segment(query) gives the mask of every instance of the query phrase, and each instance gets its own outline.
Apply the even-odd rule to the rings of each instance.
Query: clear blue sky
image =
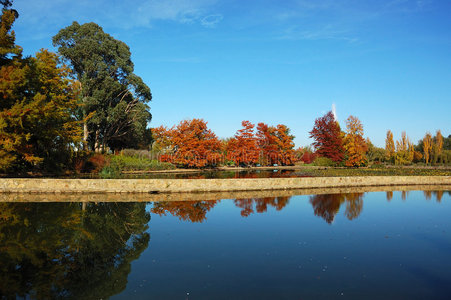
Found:
[[[15,24],[16,42],[23,47],[26,54],[33,54],[41,48],[53,49],[51,39],[59,30],[75,21],[80,23],[95,22],[103,27],[104,31],[130,46],[136,73],[150,86],[154,97],[150,107],[154,118],[149,126],[167,125],[171,126],[186,118],[204,118],[219,137],[233,136],[243,120],[273,124],[284,123],[292,129],[297,146],[310,144],[309,134],[315,119],[331,109],[334,102],[342,128],[348,115],[355,115],[363,122],[365,133],[376,145],[383,146],[387,129],[392,129],[397,140],[404,129],[415,143],[428,131],[434,132],[440,128],[445,136],[451,134],[451,0],[425,0],[283,0],[144,0],[140,1],[94,0],[14,0],[14,6],[21,15]]]

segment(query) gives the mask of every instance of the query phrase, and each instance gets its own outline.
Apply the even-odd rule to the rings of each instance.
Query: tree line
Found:
[[[56,173],[77,170],[77,166],[92,158],[94,153],[114,153],[122,149],[145,149],[160,153],[159,160],[183,167],[212,167],[220,165],[255,166],[292,165],[299,161],[334,166],[358,167],[374,163],[388,163],[403,165],[414,163],[437,164],[451,164],[451,136],[444,138],[439,130],[434,137],[429,133],[414,146],[405,132],[396,143],[391,132],[387,132],[386,149],[374,146],[368,138],[364,138],[363,125],[357,117],[351,115],[346,121],[346,127],[343,131],[333,113],[329,112],[315,120],[313,128],[309,133],[314,142],[309,146],[296,149],[290,129],[285,124],[271,125],[244,121],[233,137],[220,140],[202,119],[185,120],[170,129],[165,127],[147,128],[152,116],[148,105],[152,98],[150,88],[135,74],[130,49],[124,42],[115,39],[95,23],[79,24],[75,22],[59,31],[52,39],[53,44],[58,50],[58,54],[44,49],[32,56],[24,57],[22,47],[16,45],[13,24],[20,14],[12,7],[12,0],[0,0],[3,7],[0,19],[0,173],[20,174],[31,171]]]

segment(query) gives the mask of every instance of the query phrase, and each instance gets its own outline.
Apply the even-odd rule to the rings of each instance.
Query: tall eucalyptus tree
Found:
[[[81,88],[80,98],[82,105],[80,116],[84,121],[83,139],[86,146],[99,152],[108,146],[114,148],[135,146],[145,137],[147,124],[151,119],[148,103],[152,97],[150,89],[141,78],[133,73],[134,68],[129,47],[123,42],[115,39],[110,35],[104,32],[100,26],[94,23],[81,24],[74,22],[69,26],[62,29],[53,38],[53,44],[58,47],[59,53],[70,62]]]

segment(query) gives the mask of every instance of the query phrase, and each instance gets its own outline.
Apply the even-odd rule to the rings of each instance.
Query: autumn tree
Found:
[[[406,165],[412,163],[412,162],[414,158],[414,146],[410,141],[405,131],[402,134],[400,141],[396,141],[396,145],[395,162],[396,165]]]
[[[436,135],[433,139],[432,148],[432,153],[431,162],[435,164],[437,163],[442,152],[443,146],[443,137],[440,130],[437,130]]]
[[[181,166],[190,167],[198,167],[215,166],[221,161],[220,148],[221,144],[217,137],[207,126],[207,122],[201,119],[183,120],[175,127],[171,129],[170,138],[171,139],[172,153],[164,158],[164,160]]]
[[[233,138],[228,142],[227,147],[227,159],[234,161],[238,165],[242,165],[247,166],[254,165],[258,162],[259,156],[259,151],[256,138],[254,134],[254,129],[255,125],[248,121],[242,121],[242,127],[244,128],[238,130]]]
[[[275,132],[275,128],[266,124],[262,122],[257,124],[257,132],[256,134],[258,146],[260,150],[260,165],[272,165],[277,163],[277,159],[278,153]]]
[[[358,118],[350,115],[346,122],[347,131],[344,140],[344,148],[346,151],[347,156],[345,164],[350,167],[357,167],[363,165],[367,159],[365,154],[368,148],[366,143],[363,137],[363,126]]]
[[[15,44],[15,34],[12,28],[13,23],[14,23],[18,16],[18,14],[16,10],[10,8],[13,2],[6,0],[2,0],[0,3],[3,7],[2,8],[2,14],[0,18],[0,67],[4,66],[14,60],[22,57],[22,47]]]
[[[392,162],[394,161],[395,151],[395,146],[394,142],[393,133],[389,130],[388,129],[385,141],[386,147],[385,145],[386,157],[387,160]]]
[[[327,114],[322,117],[316,119],[314,127],[310,132],[310,138],[314,139],[313,145],[317,153],[321,156],[329,158],[335,162],[341,162],[344,158],[343,139],[341,130],[338,122],[330,110]]]
[[[154,150],[159,151],[163,153],[172,150],[171,147],[172,143],[171,139],[171,135],[172,133],[170,129],[165,126],[162,125],[154,128],[151,128],[152,136],[152,150]]]
[[[294,140],[293,142],[294,136],[290,134],[290,129],[286,125],[278,124],[275,130],[275,134],[276,138],[275,140],[277,148],[278,154],[278,164],[283,165],[293,165],[295,161]]]
[[[429,159],[431,154],[432,146],[432,137],[430,133],[428,132],[423,139],[423,152],[426,165],[427,164],[429,163]]]
[[[152,99],[150,88],[143,82],[141,78],[133,73],[134,68],[129,47],[124,43],[105,33],[99,25],[93,23],[79,24],[74,21],[71,25],[59,31],[57,35],[53,37],[53,44],[57,47],[60,54],[69,61],[80,84],[81,90],[80,100],[82,104],[80,116],[84,123],[83,130],[83,138],[85,145],[94,150],[99,151],[105,150],[107,146],[112,148],[134,147],[146,136],[146,127],[151,118],[147,103]]]
[[[71,157],[71,153],[80,139],[79,125],[73,115],[78,107],[76,100],[77,89],[70,77],[70,71],[65,65],[61,63],[57,55],[46,50],[42,50],[33,57],[21,58],[21,47],[14,46],[14,35],[10,30],[16,14],[10,10],[3,9],[1,19],[0,42],[0,59],[2,64],[0,70],[0,171],[9,171],[26,170],[36,167],[44,167],[52,171],[66,167]]]

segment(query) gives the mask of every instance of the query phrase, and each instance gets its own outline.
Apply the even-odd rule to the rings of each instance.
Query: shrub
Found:
[[[110,157],[109,164],[105,166],[99,174],[104,178],[110,178],[119,176],[123,171],[141,171],[160,170],[164,170],[175,169],[175,166],[170,163],[160,162],[156,160],[152,160],[144,157],[120,155],[114,155]]]
[[[313,164],[317,166],[326,166],[331,167],[336,166],[336,163],[332,160],[330,158],[324,157],[318,157],[314,160]]]

